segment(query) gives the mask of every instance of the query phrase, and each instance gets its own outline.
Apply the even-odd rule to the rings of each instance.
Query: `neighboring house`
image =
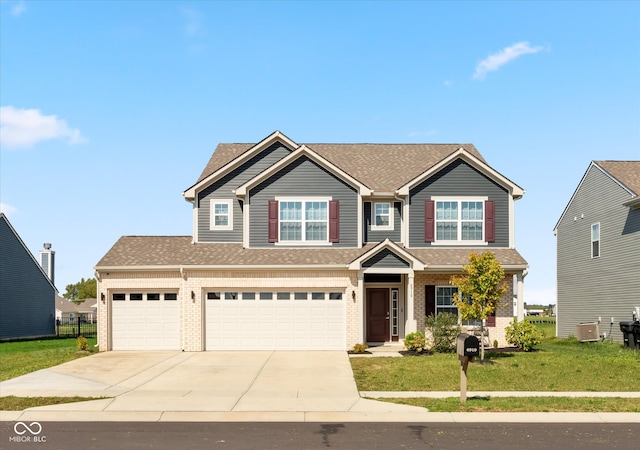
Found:
[[[34,257],[4,214],[0,212],[0,339],[13,339],[49,336],[55,334],[55,323],[54,318],[56,289],[49,277]]]
[[[65,298],[56,295],[56,319],[62,320],[64,324],[70,321],[75,321],[78,317],[82,317],[85,322],[95,322],[97,318],[97,299],[85,299],[79,305]]]
[[[187,351],[249,349],[351,349],[356,342],[374,345],[402,341],[407,333],[424,329],[425,318],[429,313],[457,312],[450,299],[454,289],[449,283],[450,275],[460,273],[471,252],[493,251],[506,272],[509,285],[504,304],[489,321],[491,339],[505,346],[504,329],[513,319],[511,300],[515,293],[523,303],[523,274],[529,266],[514,247],[514,203],[525,191],[489,166],[472,144],[298,144],[277,131],[257,144],[219,144],[196,183],[182,194],[193,206],[193,236],[122,236],[95,266],[98,289],[99,341],[100,349],[181,349]]]
[[[619,328],[619,321],[632,320],[633,309],[640,306],[640,161],[592,161],[556,225],[554,230],[557,240],[557,335],[565,338],[576,333],[576,324],[601,322],[599,328],[601,334],[611,335],[616,342],[622,342],[622,334]]]

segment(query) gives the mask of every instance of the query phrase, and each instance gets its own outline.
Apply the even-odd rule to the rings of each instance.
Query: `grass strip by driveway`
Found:
[[[573,339],[550,338],[545,340],[537,352],[489,352],[485,355],[490,364],[473,363],[469,365],[467,389],[471,391],[552,391],[635,392],[640,390],[640,379],[637,375],[640,367],[640,352],[623,348],[620,344],[605,342],[581,343]],[[358,389],[362,391],[457,391],[460,387],[460,364],[455,354],[436,354],[431,355],[396,358],[375,357],[350,359]]]
[[[89,353],[82,353],[78,351],[76,338],[53,338],[45,339],[4,342],[0,343],[0,382],[22,375],[61,364],[79,358],[86,356],[96,351],[96,338],[87,338],[89,346]]]
[[[33,407],[45,406],[81,402],[109,398],[111,397],[100,397],[96,398],[80,397],[23,397],[8,396],[4,397],[0,397],[0,410],[5,411],[21,411]]]
[[[577,398],[569,397],[471,397],[462,405],[459,398],[446,398],[442,399],[424,398],[396,398],[378,399],[384,401],[426,408],[431,412],[591,412],[595,413],[606,412],[640,412],[640,398],[631,398],[609,397],[604,398],[588,397]]]

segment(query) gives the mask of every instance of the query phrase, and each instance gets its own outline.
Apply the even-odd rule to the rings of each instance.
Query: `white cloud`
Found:
[[[58,118],[54,115],[43,115],[39,110],[33,109],[18,109],[11,106],[0,107],[0,145],[10,148],[27,148],[41,141],[59,138],[66,138],[69,144],[78,144],[87,142],[78,129],[70,128],[64,120]]]
[[[519,42],[515,44],[489,56],[477,65],[472,79],[483,80],[488,73],[497,70],[506,64],[522,55],[536,53],[544,49],[540,46],[532,46],[527,42]]]
[[[2,203],[0,203],[0,212],[4,213],[6,216],[10,216],[15,213],[17,212],[17,208],[14,207],[8,204]]]
[[[19,0],[15,6],[11,9],[11,15],[18,17],[27,11],[27,8],[25,3],[24,0]]]
[[[200,12],[191,8],[182,8],[181,13],[185,21],[186,32],[188,36],[192,37],[198,35],[202,27],[203,14]]]

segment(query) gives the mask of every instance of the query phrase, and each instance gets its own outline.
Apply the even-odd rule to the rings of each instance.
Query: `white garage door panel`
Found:
[[[177,300],[156,300],[146,301],[146,295],[144,300],[130,301],[127,294],[126,300],[120,301],[112,301],[112,344],[113,350],[176,350],[180,349],[179,340],[179,309]]]
[[[223,300],[206,300],[206,350],[344,350],[346,343],[346,317],[344,300],[328,300],[328,294],[326,300]],[[301,289],[296,292],[301,292],[306,289]]]

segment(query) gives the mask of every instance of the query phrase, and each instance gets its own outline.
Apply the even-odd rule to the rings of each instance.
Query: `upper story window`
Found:
[[[494,226],[493,209],[493,202],[489,202],[486,198],[471,197],[467,198],[435,198],[426,204],[424,208],[434,208],[433,214],[429,211],[425,211],[425,227],[433,227],[435,239],[425,239],[430,242],[451,243],[482,244],[488,241],[493,241]],[[491,206],[491,211],[486,211],[487,206]],[[430,230],[425,230],[426,237]]]
[[[591,225],[591,258],[595,258],[600,256],[600,223],[596,223]]]
[[[393,210],[392,203],[388,202],[382,202],[380,203],[374,203],[372,210],[372,229],[376,230],[393,230]]]
[[[273,243],[290,244],[327,245],[340,241],[339,210],[339,201],[326,197],[297,198],[293,197],[287,197],[268,200],[268,241]]]
[[[279,242],[328,242],[328,234],[329,220],[328,209],[329,199],[278,199],[279,213],[278,212],[279,221]]]
[[[210,210],[211,210],[210,223],[210,230],[233,230],[232,209],[232,200],[211,199]]]

